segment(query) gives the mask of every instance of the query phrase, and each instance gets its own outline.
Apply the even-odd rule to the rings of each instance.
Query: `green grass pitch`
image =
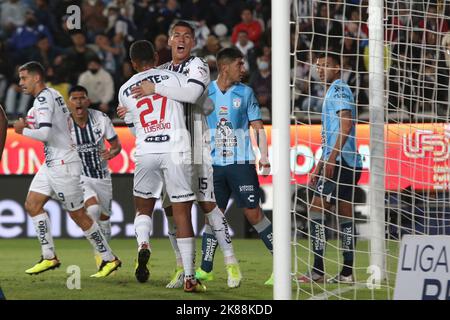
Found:
[[[143,284],[136,282],[134,275],[134,261],[137,250],[135,240],[113,239],[110,245],[123,262],[122,268],[112,276],[102,279],[88,278],[96,271],[91,246],[85,239],[76,240],[54,239],[58,256],[62,263],[61,268],[33,276],[25,274],[24,270],[32,266],[39,259],[40,249],[36,239],[20,239],[8,240],[2,239],[0,261],[0,285],[7,299],[94,299],[101,300],[130,299],[135,300],[139,299],[184,300],[188,299],[203,300],[226,300],[230,299],[249,300],[265,300],[273,298],[273,287],[264,285],[272,271],[272,258],[259,239],[233,239],[236,255],[240,262],[243,278],[241,286],[236,289],[229,289],[226,284],[226,276],[221,251],[217,250],[215,262],[215,280],[207,283],[207,293],[195,294],[184,293],[182,289],[165,289],[174,268],[175,260],[169,241],[165,239],[152,239],[152,255],[150,261],[150,281]],[[382,289],[370,290],[363,285],[369,276],[366,272],[369,259],[367,253],[361,252],[356,255],[356,274],[359,284],[355,287],[344,285],[302,285],[292,282],[292,297],[303,299],[314,297],[332,299],[384,299],[391,298],[395,279],[389,279],[389,289],[386,282],[382,282]],[[81,273],[81,289],[68,289],[66,283],[71,274],[67,273],[67,268],[72,265],[80,266]],[[327,248],[326,271],[331,274],[339,269],[335,261],[340,255],[334,247],[337,243],[330,242]],[[299,272],[305,272],[308,259],[305,249],[297,247],[299,256]],[[368,242],[360,241],[357,248],[360,251],[368,251]],[[197,239],[197,265],[200,261],[201,239]],[[390,259],[389,270],[396,271],[395,259]],[[389,246],[390,254],[396,254],[396,245]],[[299,245],[307,247],[307,240],[302,240]]]

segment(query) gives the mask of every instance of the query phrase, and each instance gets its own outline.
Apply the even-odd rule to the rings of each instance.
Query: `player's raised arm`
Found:
[[[7,134],[8,120],[5,112],[2,105],[0,105],[0,161],[2,156],[2,155],[5,144]]]

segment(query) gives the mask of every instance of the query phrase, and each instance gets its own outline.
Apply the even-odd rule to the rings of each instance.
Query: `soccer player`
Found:
[[[206,289],[200,282],[195,279],[195,241],[190,212],[195,195],[191,187],[192,172],[190,136],[186,129],[182,104],[157,94],[137,99],[132,96],[131,89],[145,80],[171,87],[179,87],[187,80],[185,76],[170,71],[155,69],[154,65],[157,58],[152,44],[147,41],[137,41],[130,46],[130,56],[133,67],[138,73],[126,82],[119,90],[119,104],[127,109],[125,120],[128,126],[133,127],[136,135],[136,167],[134,177],[134,197],[136,213],[136,217],[134,222],[138,245],[138,256],[135,275],[139,282],[146,282],[149,277],[148,263],[151,251],[149,241],[150,233],[152,229],[152,215],[156,199],[160,197],[164,185],[172,203],[174,220],[177,227],[176,240],[179,248],[184,269],[184,291],[189,292],[200,292]]]
[[[83,198],[83,193],[80,180],[81,170],[81,163],[70,133],[70,115],[63,98],[56,90],[46,87],[44,81],[44,68],[37,62],[31,61],[19,67],[19,84],[24,93],[35,97],[33,105],[35,122],[34,129],[27,128],[27,124],[22,117],[13,124],[16,133],[44,142],[45,148],[45,161],[33,179],[25,203],[25,207],[32,219],[42,250],[42,256],[39,262],[25,272],[31,275],[36,274],[59,267],[60,263],[56,254],[51,231],[49,218],[43,207],[52,195],[56,195],[59,200],[70,216],[83,231],[95,250],[101,254],[102,262],[97,272],[90,277],[106,277],[121,266],[121,262],[112,252],[97,223],[88,216],[84,207]]]
[[[340,273],[326,281],[330,283],[354,283],[353,270],[354,248],[356,240],[354,234],[353,211],[352,198],[354,194],[354,189],[359,180],[362,165],[360,157],[356,150],[355,129],[356,110],[351,88],[341,79],[340,56],[333,53],[328,52],[320,55],[317,61],[318,72],[321,80],[326,85],[326,92],[322,107],[322,156],[310,178],[309,185],[315,190],[309,209],[310,226],[309,230],[314,256],[314,265],[311,271],[297,278],[300,283],[325,282],[323,259],[326,239],[325,238],[324,213],[329,212],[333,204],[336,204],[343,254],[343,267]]]
[[[6,114],[2,105],[0,103],[0,161],[1,159],[4,148],[6,140],[8,124],[8,120]]]
[[[197,202],[205,214],[205,231],[202,243],[202,251],[209,257],[213,257],[209,254],[218,244],[223,252],[227,275],[227,285],[231,288],[239,287],[242,277],[238,263],[234,253],[227,220],[216,204],[213,186],[213,171],[211,162],[208,128],[204,114],[203,106],[198,103],[210,81],[209,67],[203,59],[191,55],[191,50],[195,46],[194,29],[190,24],[184,21],[179,21],[172,26],[169,32],[169,44],[171,48],[173,60],[160,66],[159,68],[169,70],[186,75],[188,79],[186,85],[180,88],[168,87],[162,83],[156,84],[146,81],[132,89],[133,95],[138,98],[155,93],[180,102],[185,103],[186,124],[192,138],[194,172],[192,187],[196,194]],[[171,281],[167,284],[167,288],[177,288],[183,285],[183,274],[182,261],[176,238],[176,231],[172,216],[172,208],[169,198],[165,195],[163,203],[169,227],[169,238],[176,255],[177,267]],[[211,273],[208,280],[212,280]]]
[[[272,225],[270,221],[263,213],[260,207],[260,188],[255,163],[255,157],[250,139],[250,133],[249,126],[253,129],[261,156],[258,166],[264,170],[263,174],[267,175],[270,170],[268,155],[267,141],[258,103],[252,89],[240,82],[245,72],[243,56],[239,49],[233,47],[221,50],[217,55],[217,63],[219,71],[218,79],[210,83],[208,87],[208,98],[212,103],[214,110],[208,115],[207,120],[211,133],[211,153],[213,160],[214,191],[218,206],[224,213],[230,197],[233,193],[239,207],[244,209],[244,213],[247,219],[255,229],[271,253],[273,249],[272,240]],[[203,253],[201,268],[196,274],[199,279],[208,279],[213,267],[213,260]],[[203,237],[211,236],[204,233]],[[266,284],[270,284],[270,278]],[[214,255],[214,250],[210,254]]]
[[[121,153],[121,145],[111,121],[107,115],[100,111],[89,108],[90,102],[87,89],[78,85],[73,87],[69,91],[69,98],[68,105],[73,123],[71,132],[73,141],[75,141],[79,157],[81,158],[82,166],[81,182],[83,189],[85,207],[89,216],[98,223],[100,229],[108,242],[111,240],[111,222],[110,222],[112,199],[112,185],[111,176],[106,162]],[[110,148],[105,147],[105,139],[109,142]],[[100,262],[98,253],[95,257],[98,265]]]

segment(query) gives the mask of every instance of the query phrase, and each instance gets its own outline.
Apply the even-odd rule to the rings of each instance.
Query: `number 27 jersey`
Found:
[[[187,152],[191,150],[190,143],[190,135],[186,128],[184,117],[183,104],[178,102],[156,94],[138,99],[132,98],[131,89],[145,80],[155,83],[161,83],[165,86],[170,87],[182,87],[187,81],[186,76],[169,71],[157,69],[149,69],[135,75],[131,78],[120,88],[118,98],[119,104],[129,109],[124,119],[128,126],[134,126],[136,131],[136,155],[154,153]]]

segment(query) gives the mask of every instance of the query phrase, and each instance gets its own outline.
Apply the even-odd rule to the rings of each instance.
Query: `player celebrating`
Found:
[[[220,209],[224,212],[227,206],[231,193],[235,196],[239,207],[243,207],[245,216],[259,234],[267,248],[272,252],[272,224],[263,213],[259,205],[260,196],[259,183],[255,165],[255,157],[250,140],[249,125],[255,130],[256,140],[261,153],[259,167],[264,169],[264,175],[268,174],[270,167],[268,156],[267,142],[260,111],[257,101],[252,89],[240,82],[243,74],[245,73],[243,55],[237,48],[227,48],[220,51],[217,56],[217,61],[219,72],[218,79],[210,83],[208,90],[208,97],[212,102],[214,109],[211,114],[207,116],[208,125],[211,130],[211,144],[214,174],[214,191]],[[213,260],[203,254],[201,268],[196,274],[198,279],[207,279],[212,270]]]
[[[216,204],[213,187],[213,170],[211,164],[210,148],[206,121],[203,108],[198,102],[210,81],[209,68],[206,62],[197,57],[191,56],[191,51],[195,44],[194,29],[190,24],[184,21],[179,21],[172,26],[169,35],[169,44],[171,48],[173,60],[160,66],[159,68],[169,70],[186,75],[188,79],[186,85],[181,88],[169,87],[162,83],[154,84],[145,80],[141,85],[133,88],[132,93],[136,98],[155,93],[177,101],[185,103],[186,124],[192,138],[194,173],[192,184],[199,205],[205,214],[206,219],[204,236],[202,243],[202,252],[209,257],[209,252],[214,252],[217,245],[222,249],[228,277],[227,282],[228,287],[235,288],[239,286],[242,278],[238,263],[235,257],[230,235],[228,223],[225,217]],[[183,285],[183,274],[182,261],[175,234],[175,228],[173,223],[170,199],[165,195],[163,203],[169,226],[169,238],[174,249],[177,260],[177,268],[166,288],[177,288]],[[207,280],[212,280],[212,272]]]
[[[190,136],[186,129],[183,117],[183,104],[157,94],[139,99],[135,99],[131,93],[131,89],[146,79],[154,83],[161,83],[169,87],[179,87],[187,80],[184,76],[170,71],[154,69],[156,55],[152,44],[147,41],[136,41],[130,48],[130,56],[134,70],[139,72],[126,82],[119,90],[119,104],[128,109],[125,120],[128,126],[134,127],[136,138],[136,168],[134,176],[134,196],[136,213],[135,228],[138,245],[138,257],[135,275],[138,281],[143,282],[147,281],[149,277],[149,271],[147,265],[150,255],[149,237],[152,227],[152,214],[156,199],[160,197],[164,183],[173,206],[174,221],[177,227],[177,244],[179,248],[184,269],[184,291],[189,292],[204,292],[206,288],[195,279],[195,241],[190,212],[195,195],[191,187],[192,174]]]
[[[35,96],[33,105],[34,111],[35,129],[27,128],[27,124],[22,117],[13,124],[16,133],[44,142],[45,146],[45,161],[33,179],[25,203],[25,208],[32,218],[42,250],[41,260],[34,266],[24,272],[31,274],[38,274],[59,267],[60,263],[56,255],[50,228],[50,220],[43,207],[52,195],[56,195],[63,206],[68,211],[70,216],[83,231],[95,250],[101,254],[102,262],[97,272],[90,277],[105,277],[121,266],[121,261],[114,256],[97,223],[88,216],[84,208],[82,188],[80,183],[81,163],[70,135],[70,115],[63,98],[56,90],[46,87],[44,83],[44,68],[37,62],[29,62],[19,67],[19,84],[24,93]]]
[[[331,206],[337,201],[337,211],[341,232],[344,263],[340,274],[328,280],[329,283],[353,283],[353,265],[354,247],[356,240],[354,236],[353,211],[352,198],[354,194],[354,189],[359,179],[362,165],[360,157],[356,150],[355,129],[356,110],[352,92],[347,84],[341,80],[340,63],[340,57],[335,54],[328,52],[321,55],[317,61],[318,72],[322,82],[326,85],[326,93],[322,108],[322,156],[314,171],[311,175],[309,184],[314,190],[314,195],[309,210],[310,225],[309,229],[311,241],[314,253],[314,266],[310,272],[299,277],[299,283],[325,282],[323,257],[325,248],[325,228],[323,224],[323,216],[325,212],[330,212]]]
[[[102,112],[88,108],[90,104],[87,89],[78,85],[71,88],[69,92],[69,99],[68,104],[73,122],[71,133],[73,141],[75,141],[77,146],[77,150],[82,162],[82,167],[81,182],[83,187],[84,199],[84,203],[88,214],[93,220],[97,222],[108,243],[111,238],[111,222],[110,222],[112,198],[112,187],[111,176],[107,166],[107,161],[113,158],[121,152],[121,145],[110,119],[107,115]],[[107,140],[110,145],[109,149],[105,148],[104,140]],[[97,264],[99,264],[99,254],[96,255]]]

